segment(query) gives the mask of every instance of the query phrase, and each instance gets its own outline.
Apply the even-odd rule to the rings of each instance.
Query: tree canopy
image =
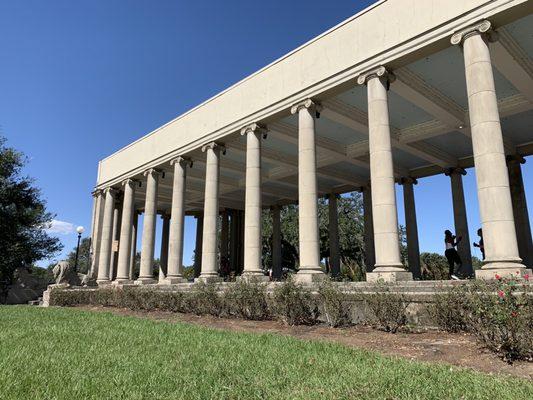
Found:
[[[0,275],[0,291],[5,292],[12,281],[14,271],[19,267],[28,267],[37,261],[50,257],[63,248],[58,238],[50,237],[46,230],[54,215],[46,211],[46,205],[38,188],[34,186],[34,181],[30,178],[22,175],[22,169],[27,161],[23,153],[7,146],[5,137],[0,137]]]

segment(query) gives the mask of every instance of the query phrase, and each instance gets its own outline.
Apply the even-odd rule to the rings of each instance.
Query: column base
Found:
[[[532,277],[532,269],[526,269],[522,264],[514,263],[494,263],[485,265],[482,269],[475,271],[475,278],[485,280],[493,280],[501,278],[509,278],[524,279],[525,274],[530,276],[528,277]],[[495,268],[485,268],[489,265],[495,265],[495,264],[499,267]]]
[[[187,283],[188,281],[187,279],[182,277],[183,276],[168,277],[167,275],[167,277],[160,281],[159,284],[164,285],[172,285],[182,283]]]
[[[319,268],[313,267],[315,268],[301,268],[293,277],[295,283],[306,284],[311,284],[317,282],[322,282],[329,277]]]
[[[151,278],[139,278],[133,283],[136,285],[145,285],[156,284],[157,282],[155,279]]]
[[[213,283],[222,282],[223,280],[220,276],[216,275],[202,275],[199,277],[194,279],[195,284],[196,283],[198,282],[209,283]]]
[[[120,278],[116,278],[112,283],[113,286],[134,285],[134,281],[127,278],[122,279]]]
[[[270,278],[262,273],[263,272],[244,272],[244,273],[236,278],[237,281],[242,282],[252,283],[257,282],[257,283],[270,281]]]
[[[371,272],[366,272],[366,281],[374,283],[380,282],[388,282],[409,281],[413,281],[413,275],[411,272],[407,271],[400,267],[394,266],[385,266],[376,268]]]
[[[97,279],[96,282],[98,286],[104,286],[112,284],[110,283],[112,282],[108,279]]]

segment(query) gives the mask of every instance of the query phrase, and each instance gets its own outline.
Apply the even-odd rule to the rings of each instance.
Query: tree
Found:
[[[52,213],[47,212],[45,202],[41,197],[40,190],[34,186],[34,180],[21,175],[22,168],[27,162],[25,156],[20,152],[12,148],[6,147],[6,139],[0,136],[0,275],[0,299],[5,298],[9,286],[12,282],[14,271],[20,267],[28,268],[35,262],[49,257],[61,250],[62,246],[58,239],[49,236],[46,230],[53,217]]]
[[[78,257],[77,271],[84,274],[87,274],[90,268],[91,263],[90,250],[90,238],[83,238],[80,242],[79,252]],[[76,247],[74,247],[72,251],[68,255],[67,260],[72,267],[74,267],[76,259]]]
[[[341,272],[344,278],[352,280],[362,280],[364,276],[364,225],[362,199],[360,193],[352,192],[345,196],[341,196],[338,201],[339,242],[341,263]],[[298,209],[298,205],[289,205],[282,208],[281,212],[282,258],[284,267],[297,267],[299,256]],[[319,223],[320,254],[322,259],[328,260],[330,252],[329,245],[329,225],[328,202],[322,197],[318,203]],[[264,265],[270,269],[272,262],[272,226],[270,212],[266,211],[263,214],[263,249]]]

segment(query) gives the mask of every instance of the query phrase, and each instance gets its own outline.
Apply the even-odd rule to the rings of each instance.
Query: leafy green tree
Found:
[[[58,239],[49,236],[46,230],[53,217],[52,213],[47,212],[45,202],[42,198],[39,189],[34,186],[34,181],[28,177],[22,176],[22,169],[27,161],[22,153],[5,145],[6,139],[0,136],[0,275],[0,301],[6,297],[8,288],[12,282],[14,272],[19,266],[28,268],[35,262],[49,257],[61,250],[62,246]]]
[[[90,268],[91,261],[90,254],[90,238],[82,238],[80,242],[79,252],[78,257],[77,271],[84,274],[87,274]],[[73,268],[75,264],[76,254],[76,247],[74,247],[72,251],[68,254],[67,260]]]

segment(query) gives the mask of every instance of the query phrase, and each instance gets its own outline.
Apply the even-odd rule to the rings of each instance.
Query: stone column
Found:
[[[262,267],[262,228],[261,224],[262,210],[261,171],[261,142],[262,136],[266,134],[266,129],[255,123],[241,129],[241,135],[245,135],[247,143],[246,160],[246,174],[244,228],[244,268],[242,276],[243,279],[257,279],[266,280],[269,278],[263,274]]]
[[[504,148],[488,42],[490,38],[491,23],[486,20],[453,34],[451,44],[462,44],[463,50],[474,160],[477,181],[478,195],[486,258],[481,270],[476,271],[476,278],[492,279],[496,276],[519,276],[524,274],[526,270],[520,259],[518,249]]]
[[[296,280],[302,282],[311,282],[325,277],[320,265],[320,251],[317,196],[316,147],[315,117],[319,107],[312,100],[308,99],[291,107],[291,114],[298,114],[298,182],[299,204],[299,249],[300,263],[299,270],[296,276]]]
[[[186,281],[183,277],[183,257],[184,235],[185,209],[186,179],[186,174],[187,166],[193,165],[190,159],[183,157],[179,157],[171,161],[171,165],[173,165],[174,169],[173,189],[171,215],[170,223],[169,242],[168,271],[166,279],[166,283],[173,284]]]
[[[403,186],[404,208],[406,227],[406,232],[409,269],[415,279],[420,279],[421,275],[419,243],[416,212],[413,184],[417,184],[417,180],[412,178],[402,178],[401,183]]]
[[[102,224],[102,229],[100,250],[100,254],[98,264],[98,275],[97,282],[99,285],[108,284],[110,281],[109,273],[111,256],[112,245],[113,216],[115,205],[115,198],[118,192],[113,188],[108,188],[104,190],[105,201],[104,212]]]
[[[230,273],[235,272],[239,269],[238,266],[239,259],[238,236],[238,215],[237,210],[231,208],[230,215],[231,216],[230,223]]]
[[[515,156],[509,156],[507,160],[511,195],[516,231],[518,247],[520,256],[523,260],[523,264],[529,267],[533,266],[533,246],[531,230],[527,205],[521,168],[521,164],[525,164],[525,159],[521,156],[517,155]]]
[[[272,207],[272,225],[273,229],[272,234],[272,279],[275,280],[280,279],[282,275],[282,263],[281,240],[281,222],[280,207],[276,205]]]
[[[118,255],[118,248],[120,233],[120,222],[122,218],[121,196],[122,194],[120,191],[116,199],[113,215],[112,245],[109,274],[110,282],[115,279],[117,273]]]
[[[218,251],[217,240],[218,232],[219,200],[219,174],[220,152],[225,150],[224,146],[214,142],[203,146],[202,151],[206,153],[206,169],[204,210],[203,233],[203,243],[201,273],[199,279],[205,281],[219,281],[217,261]]]
[[[221,258],[225,258],[228,259],[229,253],[229,214],[227,210],[223,210],[221,214],[222,224],[221,228],[220,245],[220,254]]]
[[[401,262],[395,188],[389,119],[387,91],[393,77],[383,66],[362,75],[357,79],[359,84],[366,83],[368,95],[369,142],[371,186],[376,265],[373,271],[367,274],[367,281],[376,281],[381,279],[388,281],[412,280],[412,273],[405,271]]]
[[[91,279],[96,279],[98,272],[98,265],[100,254],[101,241],[102,231],[102,227],[104,212],[104,194],[102,190],[96,190],[92,193],[95,200],[95,215],[94,222],[92,227],[91,250],[91,265],[89,275]]]
[[[122,217],[121,224],[119,246],[117,269],[117,276],[114,282],[116,284],[130,284],[132,283],[129,272],[132,242],[132,235],[134,212],[134,201],[136,181],[127,178],[122,184],[124,188],[124,193]]]
[[[231,272],[229,254],[229,215],[228,210],[224,209],[221,213],[221,220],[220,247],[220,273],[221,277],[225,278],[229,277]]]
[[[363,196],[364,227],[365,260],[366,272],[370,272],[374,269],[375,263],[375,257],[374,234],[373,228],[372,207],[372,202],[370,186],[365,186],[361,188]]]
[[[131,239],[131,253],[129,261],[129,279],[133,281],[136,254],[137,246],[138,219],[139,213],[137,210],[134,210]]]
[[[166,276],[168,271],[168,264],[169,242],[170,220],[170,215],[165,212],[162,215],[163,226],[162,227],[162,235],[160,253],[160,266],[159,270],[158,283],[167,284],[166,280]]]
[[[455,235],[462,238],[457,247],[457,250],[462,261],[463,262],[462,273],[467,276],[472,276],[473,272],[471,250],[470,243],[469,230],[465,202],[462,176],[467,174],[463,168],[450,168],[444,173],[449,176],[450,176],[454,218]]]
[[[202,254],[203,222],[203,213],[195,216],[196,220],[196,233],[195,244],[194,273],[194,277],[197,278],[200,276],[202,263]]]
[[[337,196],[334,192],[328,195],[329,227],[329,239],[330,255],[329,259],[330,269],[330,274],[332,277],[336,277],[340,275],[340,261],[339,238],[338,219],[337,200]]]
[[[155,283],[153,271],[154,262],[155,238],[157,211],[158,183],[160,172],[154,169],[150,169],[143,174],[146,176],[146,192],[144,216],[141,249],[140,272],[139,277],[134,284],[151,284]]]

